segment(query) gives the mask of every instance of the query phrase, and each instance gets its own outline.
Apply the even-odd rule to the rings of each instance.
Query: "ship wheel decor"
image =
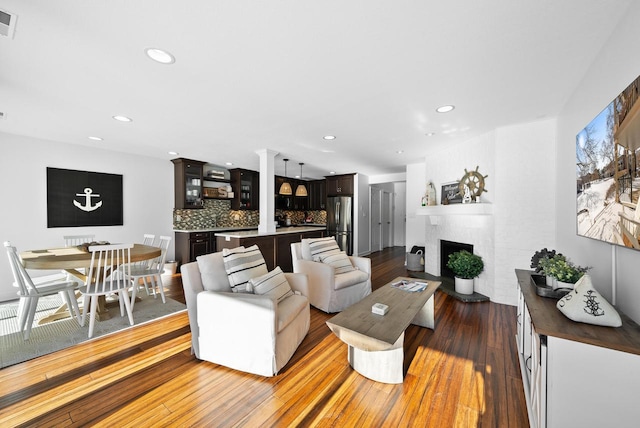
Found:
[[[488,192],[485,188],[485,178],[489,177],[478,172],[478,165],[474,171],[468,171],[465,167],[465,174],[459,182],[458,189],[463,198],[463,203],[469,203],[473,201],[478,202],[480,195],[484,192]]]

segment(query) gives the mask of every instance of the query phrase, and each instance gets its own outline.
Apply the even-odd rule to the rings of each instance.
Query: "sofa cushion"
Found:
[[[277,314],[278,320],[277,331],[280,332],[289,325],[308,304],[308,300],[305,296],[294,294],[279,302],[277,308]]]
[[[369,278],[369,274],[363,271],[356,269],[352,271],[340,274],[335,276],[335,280],[334,287],[337,290],[351,286],[365,281]]]
[[[335,270],[335,274],[341,274],[355,270],[348,256],[344,251],[341,251],[337,253],[328,254],[324,254],[320,255],[320,262],[331,265]]]
[[[247,285],[247,291],[256,294],[263,295],[267,295],[274,298],[279,302],[294,294],[284,274],[278,265],[275,269],[262,276],[250,279]]]
[[[576,283],[573,290],[572,290],[557,302],[557,307],[565,316],[574,321],[603,326],[616,327],[620,327],[622,323],[620,316],[613,306],[596,291],[592,284],[590,276],[585,274]]]
[[[247,292],[247,283],[252,278],[261,276],[268,273],[265,261],[257,245],[246,248],[242,246],[232,249],[223,249],[222,253],[223,257],[224,267],[229,279],[230,286],[234,292]]]
[[[222,253],[218,252],[219,253],[212,253],[200,256],[196,258],[202,281],[203,287],[206,291],[225,292],[231,292],[231,286],[224,266]]]
[[[341,251],[334,237],[326,237],[322,238],[306,238],[301,240],[301,251],[303,260],[315,261],[319,261],[320,255],[332,254]]]

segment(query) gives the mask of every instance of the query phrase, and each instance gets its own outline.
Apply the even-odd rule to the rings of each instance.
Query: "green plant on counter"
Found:
[[[467,279],[471,279],[476,277],[484,270],[484,265],[481,257],[464,250],[462,250],[457,252],[450,254],[447,264],[447,267],[452,270],[457,277]]]
[[[589,269],[588,267],[583,267],[575,265],[564,256],[559,254],[549,258],[547,257],[540,260],[540,263],[546,275],[548,275],[554,278],[558,281],[575,284]]]
[[[556,250],[549,250],[546,248],[544,248],[535,252],[531,259],[531,263],[530,267],[535,270],[536,273],[540,273],[544,270],[543,265],[545,263],[545,259],[550,259],[557,255],[562,255],[557,253],[556,254]]]

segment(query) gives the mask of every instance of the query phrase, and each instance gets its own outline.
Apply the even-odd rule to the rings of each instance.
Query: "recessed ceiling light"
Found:
[[[336,174],[336,172],[334,171],[330,171],[331,176],[332,175]]]
[[[327,135],[323,137],[323,139],[328,140],[332,140],[336,139],[336,137],[332,135]]]
[[[445,106],[438,107],[436,110],[437,112],[442,113],[446,113],[451,111],[454,110],[455,106],[451,105],[443,105]]]
[[[103,141],[103,138],[95,136],[90,136],[88,137],[90,140],[99,141]]]
[[[128,117],[119,115],[116,115],[112,118],[118,121],[125,122],[132,122],[132,119]]]
[[[176,156],[174,155],[179,155],[179,153],[174,151],[169,151],[168,154],[172,155]]]
[[[225,165],[227,166],[231,166],[234,164],[231,162],[226,162]]]
[[[430,137],[435,135],[437,133],[433,132],[427,132],[429,133],[425,134],[426,136]]]
[[[145,52],[151,59],[162,64],[172,64],[176,61],[173,55],[166,51],[160,49],[154,48],[146,48]]]
[[[405,152],[402,150],[397,150],[396,152],[397,154],[401,154]]]

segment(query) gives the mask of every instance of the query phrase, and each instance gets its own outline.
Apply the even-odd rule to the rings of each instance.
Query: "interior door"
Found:
[[[382,192],[381,212],[382,218],[381,217],[382,228],[382,248],[391,247],[393,242],[393,229],[391,226],[392,221],[391,216],[391,194],[387,191]]]
[[[382,191],[379,189],[371,187],[370,189],[371,195],[371,226],[370,224],[371,232],[371,251],[378,251],[382,250],[382,244],[381,240],[382,232],[381,203],[381,195]]]

